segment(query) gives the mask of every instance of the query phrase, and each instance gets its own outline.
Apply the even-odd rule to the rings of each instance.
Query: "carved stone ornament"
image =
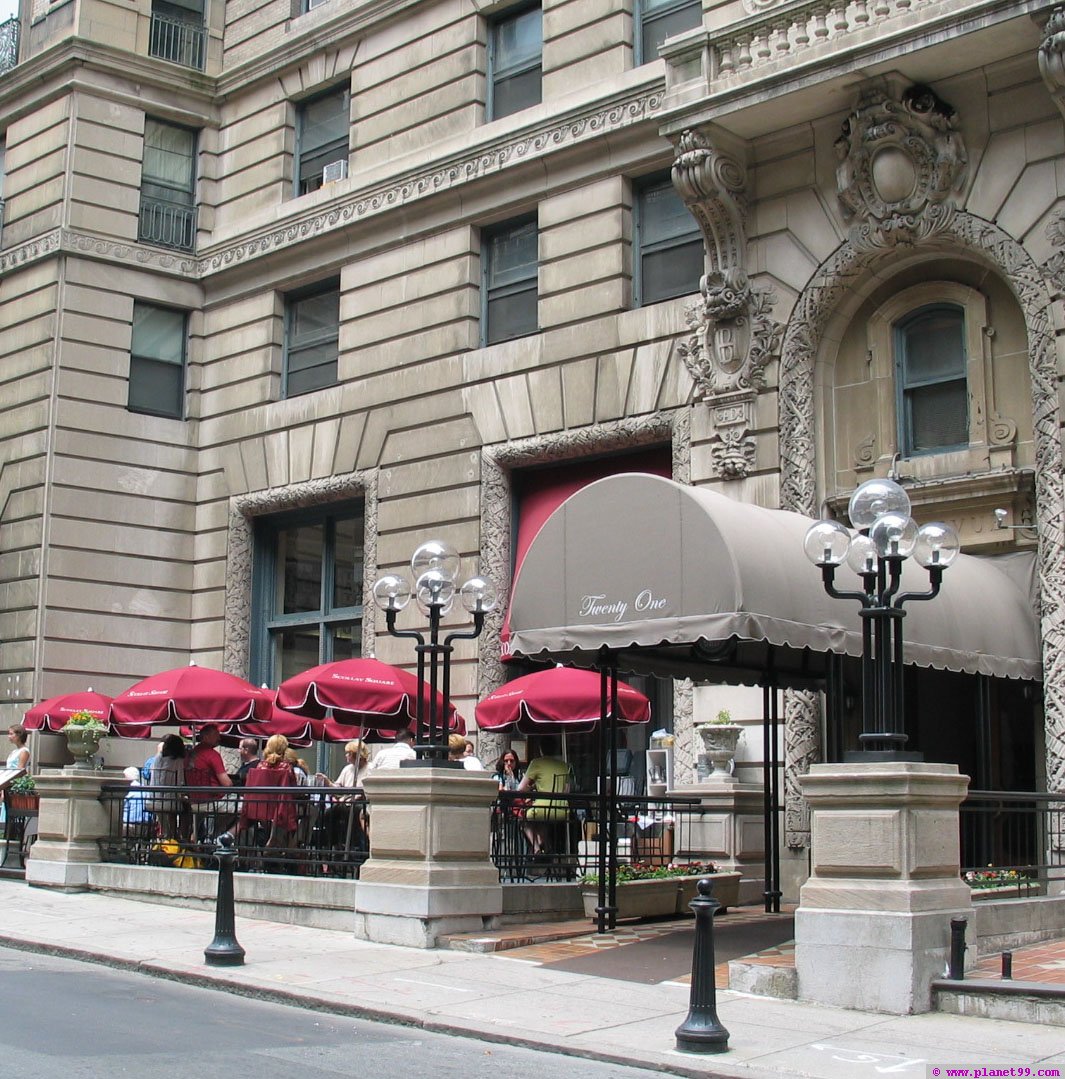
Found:
[[[836,142],[838,195],[848,217],[853,218],[852,243],[875,248],[916,243],[943,230],[955,210],[951,195],[957,190],[966,172],[967,158],[955,111],[926,86],[914,85],[902,94],[901,100],[895,100],[879,85],[864,90],[857,105],[843,125],[841,136]]]
[[[748,434],[749,406],[743,407],[741,420],[725,420],[718,406],[736,404],[729,395],[751,395],[765,385],[764,367],[777,355],[782,328],[769,316],[776,297],[770,289],[752,286],[746,272],[745,196],[746,176],[742,163],[712,145],[701,132],[685,131],[680,137],[672,173],[673,183],[703,231],[709,268],[700,283],[701,299],[687,310],[688,336],[676,348],[695,384],[695,396],[715,409],[715,442],[710,449],[719,477],[739,480],[747,476],[757,455],[754,439]]]
[[[1053,10],[1044,28],[1044,38],[1038,50],[1038,65],[1045,83],[1055,98],[1065,89],[1065,8],[1058,7]]]
[[[1035,454],[1035,478],[1039,541],[1037,552],[1043,663],[1047,790],[1065,793],[1065,571],[1065,522],[1061,508],[1065,503],[1065,484],[1060,437],[1057,363],[1051,283],[1059,294],[1065,290],[1065,262],[1055,263],[1056,255],[1040,268],[1026,249],[997,225],[961,210],[951,216],[936,241],[970,253],[996,269],[1009,285],[1023,313],[1027,334]],[[794,305],[780,354],[780,413],[781,507],[816,516],[818,511],[816,447],[815,369],[826,327],[846,295],[880,267],[884,251],[855,243],[851,236],[819,267]]]
[[[716,475],[724,480],[737,480],[746,478],[755,464],[757,449],[755,441],[748,431],[752,424],[753,408],[756,395],[753,389],[731,393],[716,395],[710,404],[711,414],[714,425],[714,436],[709,448]]]

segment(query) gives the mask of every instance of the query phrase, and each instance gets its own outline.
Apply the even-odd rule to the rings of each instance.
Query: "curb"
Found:
[[[249,999],[303,1008],[307,1010],[479,1040],[623,1066],[647,1069],[695,1079],[758,1079],[776,1074],[745,1067],[716,1071],[709,1066],[713,1058],[697,1054],[682,1054],[672,1047],[662,1053],[676,1054],[682,1058],[674,1061],[651,1055],[626,1055],[514,1032],[497,1030],[473,1024],[429,1018],[422,1013],[347,1003],[296,991],[253,985],[204,972],[176,970],[150,961],[127,959],[88,949],[28,940],[0,933],[0,946],[23,952],[44,954],[157,978],[195,987],[212,989]]]

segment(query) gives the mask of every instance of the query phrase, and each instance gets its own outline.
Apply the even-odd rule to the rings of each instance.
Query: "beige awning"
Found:
[[[819,571],[804,557],[803,540],[811,520],[791,512],[765,509],[648,474],[624,474],[597,481],[571,497],[549,518],[529,548],[513,591],[510,612],[511,646],[515,654],[590,663],[603,646],[618,653],[624,669],[687,676],[706,681],[757,683],[772,671],[780,685],[805,685],[824,676],[826,654],[862,655],[859,603],[828,598]],[[925,667],[1029,680],[1041,680],[1038,623],[1028,592],[1019,583],[1027,570],[1014,559],[1006,572],[989,559],[961,555],[946,572],[939,597],[905,605],[906,663]],[[927,592],[927,574],[917,565],[906,565],[903,591]],[[836,588],[858,589],[860,581],[846,565],[837,572]]]

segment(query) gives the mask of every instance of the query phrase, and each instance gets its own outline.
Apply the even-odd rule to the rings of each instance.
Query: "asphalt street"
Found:
[[[514,1079],[647,1079],[655,1072],[381,1023],[338,1017],[54,957],[0,948],[0,1048],[5,1074],[30,1079],[130,1076],[176,1079],[274,1079],[348,1076],[384,1079],[399,1075],[416,1075],[439,1079],[462,1079],[492,1076]]]

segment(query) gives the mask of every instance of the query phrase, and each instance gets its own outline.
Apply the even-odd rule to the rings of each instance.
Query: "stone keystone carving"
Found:
[[[871,86],[862,93],[857,105],[843,125],[840,138],[836,141],[838,194],[847,216],[853,219],[852,242],[865,247],[885,247],[920,242],[945,228],[956,210],[951,197],[963,180],[968,161],[955,111],[926,86],[913,85],[897,101],[881,86]]]
[[[734,414],[737,394],[745,401],[735,419],[719,425],[712,457],[723,479],[744,479],[755,458],[755,443],[748,433],[753,397],[765,383],[764,368],[778,352],[782,328],[769,315],[776,298],[770,289],[753,286],[747,277],[745,167],[735,158],[714,147],[701,132],[684,131],[678,141],[678,151],[672,172],[673,183],[701,228],[707,249],[707,272],[700,281],[701,299],[686,312],[690,336],[678,345],[678,353],[696,384],[696,394],[713,408],[729,399]]]
[[[1052,11],[1044,27],[1044,38],[1038,50],[1038,65],[1044,81],[1054,98],[1060,109],[1064,107],[1062,93],[1065,89],[1065,8],[1058,7]]]

